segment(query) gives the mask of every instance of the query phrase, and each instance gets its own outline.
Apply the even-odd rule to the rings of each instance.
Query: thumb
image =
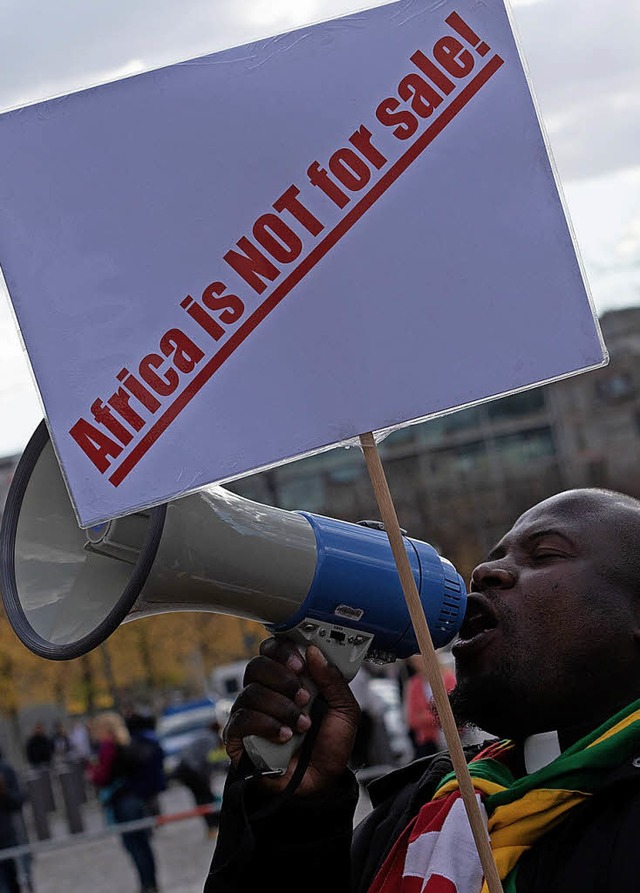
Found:
[[[329,708],[343,713],[345,718],[357,726],[359,718],[360,709],[357,701],[347,681],[338,668],[329,662],[323,652],[316,645],[309,645],[306,651],[305,657],[308,675],[318,688],[318,693],[322,695]]]

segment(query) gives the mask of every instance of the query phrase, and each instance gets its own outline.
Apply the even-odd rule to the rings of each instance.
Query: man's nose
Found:
[[[504,563],[495,562],[485,562],[477,566],[473,571],[471,577],[471,591],[483,591],[489,588],[509,588],[513,586],[516,580],[516,576],[514,572],[507,567]]]

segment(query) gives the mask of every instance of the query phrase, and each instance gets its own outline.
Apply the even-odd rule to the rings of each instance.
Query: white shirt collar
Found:
[[[548,731],[550,732],[541,733],[530,736],[524,742],[524,761],[527,774],[530,774],[544,767],[560,756],[561,752],[557,731]]]

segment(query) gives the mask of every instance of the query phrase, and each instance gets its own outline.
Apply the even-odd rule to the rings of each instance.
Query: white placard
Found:
[[[48,424],[81,526],[87,526],[343,442],[367,431],[379,431],[601,365],[606,355],[510,22],[501,0],[441,2],[402,1],[0,115],[0,263],[43,401]]]

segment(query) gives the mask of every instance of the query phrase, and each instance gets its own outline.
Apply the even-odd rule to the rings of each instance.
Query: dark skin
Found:
[[[453,651],[456,661],[457,686],[452,703],[459,721],[471,721],[490,734],[520,741],[535,733],[557,729],[562,749],[566,748],[640,695],[640,502],[613,492],[589,489],[568,491],[546,500],[524,513],[472,574],[466,618]],[[252,733],[276,741],[288,741],[293,731],[306,732],[309,721],[303,711],[310,699],[302,678],[308,672],[329,705],[307,771],[296,795],[306,796],[330,787],[346,769],[359,718],[359,708],[347,683],[316,647],[309,646],[304,659],[291,641],[271,637],[261,644],[260,655],[246,667],[245,686],[234,705],[224,734],[228,755],[236,766],[243,752],[242,738]],[[285,777],[263,781],[275,791],[284,787],[296,763],[294,756]]]
[[[579,490],[557,495],[526,512],[472,574],[467,616],[475,609],[489,609],[497,626],[474,640],[454,646],[458,685],[453,707],[461,706],[461,716],[495,735],[519,740],[538,732],[557,730],[563,749],[576,741],[640,695],[640,595],[635,554],[640,538],[640,503],[602,491]]]
[[[228,756],[234,765],[238,764],[243,752],[242,738],[252,733],[275,742],[287,742],[295,732],[306,732],[310,725],[309,717],[303,712],[310,698],[302,677],[307,672],[330,707],[323,719],[307,770],[296,792],[297,796],[306,796],[332,786],[346,768],[354,742],[360,714],[359,705],[340,672],[328,663],[321,650],[311,644],[306,651],[305,660],[291,640],[272,637],[261,643],[259,656],[250,661],[245,672],[244,687],[234,704],[223,735]],[[285,775],[275,779],[265,779],[262,784],[275,792],[285,787],[298,762],[294,755]]]

